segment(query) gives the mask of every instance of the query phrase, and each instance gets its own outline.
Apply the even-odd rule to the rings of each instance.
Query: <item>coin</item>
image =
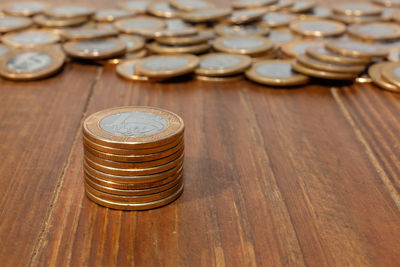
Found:
[[[263,15],[267,12],[267,9],[263,8],[259,8],[257,9],[248,9],[240,10],[232,12],[230,16],[226,19],[231,23],[236,24],[243,24],[255,21],[260,20]]]
[[[68,30],[63,32],[62,35],[64,38],[71,40],[79,40],[94,39],[110,37],[116,36],[119,32],[113,29],[97,28],[82,28],[80,29]]]
[[[142,37],[138,36],[131,35],[125,34],[120,34],[118,37],[119,41],[120,40],[125,43],[127,53],[135,52],[144,48],[145,44],[145,40]]]
[[[345,56],[339,55],[334,53],[322,46],[312,46],[306,49],[306,54],[316,59],[329,63],[335,63],[349,65],[360,65],[367,64],[371,61],[367,58],[360,58]]]
[[[358,74],[364,71],[365,69],[365,65],[346,65],[338,63],[327,63],[313,58],[306,55],[301,55],[297,57],[298,62],[307,67],[324,71],[332,72],[345,73],[354,73]]]
[[[125,44],[118,39],[114,38],[108,38],[104,39],[93,39],[77,41],[72,41],[65,43],[63,47],[65,51],[69,56],[78,58],[87,59],[101,59],[108,58],[119,55],[123,54],[125,51]]]
[[[268,38],[271,42],[275,44],[275,46],[279,46],[285,43],[288,43],[297,39],[298,39],[298,37],[292,34],[288,29],[284,28],[278,28],[270,31]]]
[[[60,18],[72,18],[85,16],[89,16],[93,14],[94,14],[94,9],[89,7],[77,5],[59,5],[52,7],[45,10],[44,14],[51,17]]]
[[[119,7],[120,7],[129,11],[131,11],[139,13],[146,13],[148,5],[150,4],[150,0],[141,1],[137,1],[126,1],[118,3]]]
[[[291,60],[265,60],[267,61],[256,62],[246,73],[246,77],[251,80],[265,85],[276,86],[292,86],[305,84],[309,81],[308,77],[302,74],[297,73],[292,70],[291,64]]]
[[[101,22],[111,22],[119,19],[128,18],[136,15],[136,13],[135,12],[121,9],[109,8],[110,9],[105,9],[97,10],[93,16],[94,20]]]
[[[122,210],[145,210],[162,207],[176,200],[183,192],[183,185],[179,190],[167,197],[163,199],[151,202],[135,204],[112,201],[106,200],[99,198],[87,191],[86,192],[87,197],[96,203],[103,206],[110,208]]]
[[[208,43],[199,44],[182,46],[175,46],[163,45],[156,42],[152,42],[154,43],[149,43],[146,47],[152,52],[159,54],[198,54],[206,52],[211,49],[211,45]]]
[[[153,2],[149,4],[147,8],[147,12],[153,15],[158,17],[169,18],[175,18],[179,16],[179,11],[167,3],[165,2]]]
[[[379,16],[350,16],[342,14],[338,14],[334,13],[335,14],[332,14],[331,18],[335,20],[340,21],[347,24],[359,24],[371,22],[381,21],[383,17]]]
[[[387,64],[381,68],[381,74],[383,79],[388,82],[395,85],[399,88],[399,92],[400,90],[400,64],[392,62],[391,64]]]
[[[267,35],[270,31],[269,27],[262,25],[256,25],[252,24],[244,25],[230,25],[220,24],[214,27],[216,33],[220,36],[253,36],[257,35],[258,36],[262,36]]]
[[[63,18],[55,18],[43,15],[37,15],[33,17],[33,21],[37,24],[44,27],[60,27],[75,26],[80,25],[88,21],[88,17],[86,16],[71,18],[61,19]]]
[[[198,65],[200,60],[196,56],[187,54],[182,54],[180,55],[167,55],[151,56],[147,58],[141,60],[136,66],[137,72],[146,76],[156,78],[169,78],[178,76],[193,72]]]
[[[278,0],[277,2],[271,5],[267,6],[268,10],[269,11],[273,12],[282,10],[283,9],[287,9],[293,5],[294,3],[294,1],[292,0]]]
[[[132,60],[124,61],[118,64],[117,69],[116,67],[117,74],[127,79],[141,81],[148,81],[149,79],[148,77],[144,76],[138,75],[135,70],[135,65],[137,64],[138,60],[139,59],[134,59]]]
[[[384,57],[388,54],[386,50],[377,46],[373,44],[354,41],[337,41],[327,42],[325,45],[327,49],[345,56],[360,57],[365,57],[369,58],[374,57]]]
[[[313,0],[301,0],[297,1],[294,1],[293,5],[288,9],[293,13],[300,13],[310,11],[316,4],[317,3]]]
[[[293,31],[305,36],[326,37],[340,35],[346,31],[346,27],[343,23],[335,21],[323,19],[309,19],[305,20],[301,20],[293,21],[290,24],[290,29]]]
[[[34,80],[44,78],[50,76],[58,71],[63,66],[65,59],[64,53],[58,48],[50,46],[40,46],[42,47],[28,48],[14,49],[3,55],[0,59],[0,76],[8,79],[17,80]]]
[[[241,74],[237,75],[227,76],[216,77],[200,75],[196,75],[195,78],[197,80],[208,82],[234,82],[239,81],[244,79],[244,76]]]
[[[1,17],[0,18],[0,33],[3,33],[12,31],[21,30],[30,27],[33,23],[31,19],[23,17],[5,16]]]
[[[355,2],[357,3],[348,3],[336,5],[333,6],[333,11],[337,13],[346,15],[351,16],[369,16],[378,15],[382,12],[382,8],[373,4],[369,3],[359,3]]]
[[[330,8],[319,6],[314,6],[311,11],[311,14],[307,15],[309,14],[303,15],[303,16],[311,18],[328,19],[332,17],[332,12]]]
[[[147,37],[154,37],[154,32],[159,31],[164,29],[165,25],[164,21],[160,19],[152,17],[146,16],[140,16],[135,18],[119,20],[114,23],[114,26],[119,30],[125,33],[134,34],[138,34]]]
[[[357,77],[357,74],[351,73],[340,73],[324,71],[307,67],[297,61],[293,61],[292,64],[292,68],[296,71],[309,76],[323,79],[340,80],[349,80],[353,79]]]
[[[298,16],[294,14],[281,12],[268,12],[268,13],[264,15],[261,19],[261,23],[264,24],[269,27],[282,27],[288,25],[293,21],[297,20]]]
[[[294,41],[286,43],[281,45],[281,49],[284,54],[289,57],[296,57],[300,55],[305,54],[307,48],[320,45],[323,44],[319,41],[311,40],[300,40],[298,41]]]
[[[278,1],[276,0],[237,0],[232,3],[232,6],[237,9],[241,9],[256,8],[265,6],[269,5],[274,4]]]
[[[45,10],[46,6],[44,3],[40,2],[19,2],[17,3],[11,3],[5,6],[4,9],[5,12],[11,15],[18,16],[31,16],[41,12]]]
[[[400,93],[400,88],[397,86],[383,79],[382,74],[382,69],[387,66],[390,66],[394,63],[390,62],[379,62],[381,63],[376,63],[369,67],[368,72],[369,75],[373,81],[374,84],[383,89],[386,90],[393,92]]]
[[[99,60],[94,61],[96,62],[103,65],[108,64],[118,64],[125,61],[139,59],[144,57],[147,55],[147,51],[146,49],[142,49],[140,50],[135,52],[125,53],[124,55],[117,57],[107,59]],[[148,78],[143,76],[144,79],[145,77],[147,82]],[[136,79],[139,80],[141,79]]]
[[[157,37],[179,37],[183,36],[194,35],[198,33],[198,29],[180,19],[167,19],[169,20],[165,20],[165,29],[158,30],[154,32],[154,36]]]
[[[208,54],[200,57],[200,62],[199,66],[195,71],[196,74],[206,76],[229,76],[241,73],[251,66],[252,63],[251,58],[245,55],[240,55],[221,53],[214,53]]]
[[[182,19],[189,22],[194,23],[201,23],[219,20],[224,18],[231,14],[232,10],[229,8],[214,8],[214,9],[194,10],[196,11],[186,12],[180,14]]]
[[[372,40],[376,41],[383,40],[394,40],[400,38],[400,26],[394,23],[376,22],[372,22],[370,23],[356,24],[348,27],[348,32],[353,35],[359,38]]]
[[[200,32],[196,35],[185,36],[179,37],[156,37],[155,39],[158,43],[168,45],[193,45],[198,44],[205,43],[214,38],[215,34],[214,31],[209,30],[207,31],[202,31]]]
[[[19,32],[11,32],[6,34],[1,38],[2,42],[8,45],[15,47],[29,47],[41,45],[50,44],[56,43],[60,41],[59,35],[53,33],[52,31],[43,29],[34,29],[36,30],[31,30]]]
[[[177,115],[169,111],[158,108],[150,107],[128,107],[130,106],[107,109],[100,111],[89,116],[83,123],[83,130],[85,137],[95,143],[113,148],[128,149],[139,149],[152,148],[164,145],[170,143],[178,138],[183,134],[184,128],[183,120]],[[168,69],[181,68],[182,62],[180,59],[187,59],[186,65],[192,61],[198,61],[197,57],[190,55],[180,55],[175,57],[169,56],[152,56],[141,62],[143,70],[149,68],[149,72],[153,72],[155,64],[155,70],[166,71],[168,74]],[[198,65],[195,63],[194,68]],[[162,64],[159,64],[161,60]]]
[[[174,7],[180,10],[185,11],[191,11],[205,9],[210,9],[214,8],[214,5],[206,1],[200,0],[170,0],[169,3]]]
[[[261,37],[257,36],[227,36],[223,37],[215,38],[213,46],[215,50],[222,52],[237,54],[245,54],[249,55],[254,54],[265,52],[273,48],[273,44],[266,38]]]

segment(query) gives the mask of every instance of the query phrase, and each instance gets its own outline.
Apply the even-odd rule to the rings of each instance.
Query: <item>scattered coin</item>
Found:
[[[249,25],[230,25],[220,24],[216,26],[215,27],[215,31],[218,35],[223,36],[231,36],[235,35],[240,36],[249,36],[256,35],[263,36],[267,35],[270,31],[269,27],[261,25],[253,25],[255,24]]]
[[[221,52],[237,54],[244,54],[248,55],[261,53],[269,50],[273,48],[273,44],[267,38],[256,36],[226,36],[224,37],[220,37],[214,40],[214,49]]]
[[[329,63],[338,64],[353,65],[364,65],[369,63],[371,61],[367,58],[360,58],[354,57],[344,56],[334,53],[322,46],[311,46],[306,49],[306,54],[316,59]]]
[[[294,13],[298,13],[305,12],[312,10],[316,3],[314,0],[300,0],[298,1],[294,1],[293,5],[291,6],[290,6],[289,10]]]
[[[119,32],[113,29],[97,28],[82,28],[80,29],[76,29],[64,31],[62,34],[63,37],[70,40],[79,40],[94,39],[110,37],[116,36]]]
[[[1,38],[2,42],[10,46],[17,47],[25,47],[43,45],[56,43],[60,41],[59,35],[54,33],[50,30],[42,29],[36,29],[34,30],[30,30],[19,32],[11,32],[6,34]]]
[[[126,47],[124,43],[118,39],[114,38],[108,38],[104,39],[93,39],[77,41],[72,41],[65,43],[63,47],[65,51],[69,56],[84,59],[102,59],[109,58],[115,56],[122,55],[125,51]]]
[[[0,18],[0,33],[10,32],[12,31],[21,30],[30,27],[33,23],[31,19],[23,17],[5,16],[1,17]]]
[[[33,17],[33,21],[37,24],[44,27],[62,27],[75,26],[80,25],[88,21],[88,17],[86,16],[71,18],[62,19],[60,18],[55,18],[39,14]]]
[[[323,44],[319,41],[311,40],[300,40],[298,41],[294,41],[282,44],[281,46],[281,50],[286,56],[291,57],[296,57],[300,55],[305,54],[307,48],[320,45]]]
[[[378,6],[368,3],[346,3],[344,4],[340,4],[333,7],[334,12],[350,16],[369,16],[378,15],[382,12],[382,8]]]
[[[279,28],[271,30],[268,36],[268,39],[277,46],[279,46],[285,43],[288,43],[300,38],[297,37],[299,36],[293,35],[291,31],[285,28]]]
[[[369,75],[373,81],[374,84],[383,89],[386,90],[397,93],[400,93],[400,88],[397,86],[383,79],[382,74],[382,69],[387,66],[390,66],[394,63],[390,62],[379,62],[381,63],[376,63],[369,67],[368,72]]]
[[[180,10],[185,11],[191,11],[205,9],[209,9],[214,8],[214,5],[209,2],[201,0],[170,0],[169,3],[174,7]]]
[[[330,50],[345,56],[358,57],[365,57],[369,58],[374,57],[383,57],[387,56],[387,50],[379,47],[373,44],[359,42],[357,41],[334,41],[332,42],[328,42],[325,44],[326,48]]]
[[[268,12],[268,13],[264,15],[261,19],[261,23],[267,25],[265,26],[274,27],[281,27],[289,25],[292,21],[295,21],[299,17],[295,14],[280,12]]]
[[[150,4],[150,0],[146,0],[144,1],[127,1],[119,3],[119,5],[122,9],[126,9],[126,10],[135,12],[140,13],[146,13],[148,5]]]
[[[195,73],[199,75],[206,76],[229,76],[241,73],[251,66],[252,62],[251,58],[247,56],[243,55],[239,55],[222,53],[211,53],[213,54],[208,54],[200,57],[200,62],[199,66],[196,70]]]
[[[306,55],[301,55],[297,57],[297,61],[303,65],[307,67],[324,71],[332,72],[345,73],[355,73],[359,74],[365,70],[365,65],[347,65],[336,63],[327,63],[313,58]]]
[[[167,3],[165,2],[153,2],[149,4],[147,8],[148,13],[158,17],[169,18],[174,18],[179,17],[180,12]]]
[[[103,9],[96,11],[93,17],[96,21],[105,22],[111,22],[116,20],[121,19],[132,17],[136,15],[136,13],[132,11],[129,11],[121,9],[109,8],[111,9]]]
[[[348,27],[348,32],[353,35],[360,38],[372,40],[376,41],[385,40],[394,40],[400,38],[400,26],[395,23],[379,22],[372,22],[370,23],[356,24]]]
[[[232,12],[230,16],[228,17],[228,21],[235,24],[243,24],[255,21],[260,20],[267,11],[267,9],[263,8],[260,8],[256,9],[248,9],[240,10]]]
[[[256,8],[265,6],[269,5],[274,4],[278,1],[276,0],[237,0],[232,3],[232,6],[237,9],[241,9]]]
[[[334,72],[324,71],[317,69],[307,67],[297,61],[293,61],[292,64],[292,68],[298,72],[309,76],[323,79],[338,80],[351,80],[357,77],[357,74],[351,73],[340,73]]]
[[[46,4],[45,4],[41,2],[18,2],[16,3],[12,3],[5,6],[4,9],[5,12],[11,15],[18,16],[30,16],[43,12],[46,8]]]
[[[229,8],[217,8],[213,9],[206,9],[193,11],[189,12],[185,12],[181,14],[181,18],[186,21],[193,23],[202,23],[214,21],[222,19],[226,17],[231,14],[232,10]]]
[[[153,34],[156,37],[176,37],[187,36],[191,35],[192,36],[198,33],[198,29],[180,19],[167,19],[169,20],[165,20],[165,28],[160,30],[155,31]]]
[[[85,16],[89,16],[93,14],[94,14],[94,9],[93,9],[89,7],[77,5],[59,5],[61,6],[56,6],[49,8],[44,11],[45,15],[52,17],[59,18],[72,18]]]
[[[400,64],[398,63],[391,62],[391,64],[387,64],[384,66],[382,66],[381,70],[382,78],[388,82],[397,86],[399,89],[400,91]]]
[[[200,54],[209,51],[211,47],[211,44],[207,43],[196,44],[192,45],[178,46],[173,46],[160,44],[156,42],[152,42],[154,43],[148,43],[146,47],[152,52],[159,54]]]
[[[343,23],[335,21],[323,19],[309,19],[307,20],[302,20],[292,21],[290,24],[290,29],[297,33],[301,34],[305,36],[325,37],[341,35],[346,31],[346,27]]]
[[[273,12],[278,11],[285,9],[287,9],[291,7],[294,3],[294,1],[292,0],[279,0],[275,3],[267,6],[268,10],[269,11]]]
[[[136,72],[135,67],[136,63],[137,65],[138,59],[132,59],[134,60],[129,60],[119,63],[116,69],[117,73],[118,74],[123,77],[127,79],[139,81],[148,81],[149,79],[148,77],[139,75]]]
[[[178,37],[157,37],[155,38],[158,43],[168,45],[193,45],[198,44],[205,43],[214,38],[215,34],[214,31],[208,30],[206,31],[202,31],[195,35],[186,36]]]
[[[135,17],[135,18],[119,20],[114,23],[115,27],[122,32],[130,34],[138,34],[147,37],[154,37],[154,32],[162,30],[165,28],[165,24],[163,20],[157,18],[146,16]]]
[[[383,5],[387,7],[400,7],[400,1],[398,0],[373,0],[374,3],[375,1],[375,3]]]

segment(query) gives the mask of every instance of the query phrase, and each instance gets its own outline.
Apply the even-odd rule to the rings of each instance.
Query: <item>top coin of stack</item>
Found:
[[[183,182],[182,173],[184,153],[183,135],[184,131],[184,123],[179,116],[171,112],[157,108],[147,107],[120,107],[105,110],[92,114],[83,122],[84,170],[86,194],[92,200],[101,205],[112,208],[126,210],[144,210],[163,206],[177,199],[183,191]]]

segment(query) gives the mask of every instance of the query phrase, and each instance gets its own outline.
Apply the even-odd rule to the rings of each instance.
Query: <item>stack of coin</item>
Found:
[[[98,204],[115,209],[128,210],[146,210],[166,205],[178,198],[183,193],[183,174],[184,142],[183,138],[184,130],[184,123],[178,115],[166,110],[150,107],[120,107],[100,111],[89,116],[83,123],[84,167],[84,177],[86,193],[89,198]]]

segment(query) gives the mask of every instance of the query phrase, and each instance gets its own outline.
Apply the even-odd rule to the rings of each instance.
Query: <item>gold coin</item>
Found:
[[[305,20],[300,20],[294,21],[290,23],[290,29],[295,32],[305,36],[326,37],[341,35],[346,31],[346,27],[343,23],[335,21],[323,19],[309,19]]]
[[[141,60],[136,66],[136,71],[140,74],[150,77],[155,78],[170,78],[174,77],[179,76],[193,72],[198,65],[200,60],[196,56],[187,54],[181,54],[179,55],[165,55],[151,56],[147,58]]]
[[[59,49],[53,46],[39,46],[41,47],[29,48],[24,48],[14,49],[3,55],[0,59],[0,76],[13,80],[34,80],[48,77],[60,70],[64,63],[65,59],[65,54]]]
[[[220,37],[214,40],[213,46],[215,50],[222,52],[228,53],[239,54],[244,54],[249,55],[261,53],[269,51],[273,48],[273,43],[266,38],[257,36],[226,36],[224,37]]]
[[[93,16],[93,19],[100,22],[112,22],[119,19],[123,19],[135,16],[136,14],[135,12],[121,9],[109,8],[111,9],[105,9],[97,10]]]
[[[337,63],[329,63],[321,61],[317,59],[315,59],[306,55],[301,55],[297,57],[298,62],[305,66],[313,69],[317,69],[323,71],[333,72],[344,73],[353,73],[358,74],[364,71],[365,69],[365,65],[345,65]]]
[[[179,37],[156,37],[155,39],[158,43],[168,45],[193,45],[198,44],[205,43],[214,38],[216,36],[215,35],[214,31],[210,30],[205,30],[207,31],[202,31],[195,35]]]
[[[298,15],[289,13],[281,12],[268,12],[261,18],[261,22],[260,23],[265,25],[269,27],[281,27],[289,25],[292,21],[294,21],[298,19]]]
[[[182,183],[182,175],[181,175],[176,179],[170,182],[160,186],[156,187],[141,189],[119,189],[105,186],[101,184],[96,183],[95,180],[90,179],[88,175],[84,175],[84,179],[85,183],[89,185],[91,187],[101,192],[107,193],[115,195],[130,196],[135,196],[148,195],[162,192],[168,190],[181,183]]]
[[[207,22],[216,21],[224,18],[231,14],[232,10],[229,8],[213,8],[215,9],[210,9],[198,10],[189,12],[185,12],[181,14],[180,15],[183,20],[193,23],[203,23]]]
[[[310,80],[307,76],[297,73],[292,70],[291,60],[265,60],[267,61],[256,62],[246,73],[246,77],[251,80],[265,85],[276,86],[292,86],[305,84]]]
[[[4,9],[5,12],[11,15],[18,16],[30,16],[43,12],[46,8],[46,4],[45,4],[41,2],[18,2],[16,3],[11,3],[5,6]]]
[[[0,18],[0,33],[4,33],[14,31],[21,30],[29,27],[34,23],[31,19],[24,17],[4,16]]]
[[[293,61],[292,64],[292,68],[298,72],[309,76],[323,79],[340,80],[349,80],[353,79],[357,77],[357,74],[349,73],[341,73],[324,71],[307,67],[297,61]]]
[[[179,138],[184,133],[184,124],[182,119],[177,115],[169,111],[163,109],[152,107],[138,107],[128,106],[126,107],[120,107],[103,110],[95,113],[86,118],[83,124],[83,132],[86,138],[95,143],[109,147],[124,149],[143,149],[152,148],[168,144]],[[167,61],[169,57],[157,56],[148,58],[149,64],[144,64],[144,69],[149,65],[152,71],[152,64],[158,64],[158,60]],[[184,56],[177,57],[190,60],[197,57],[192,56],[188,57]],[[177,65],[175,59],[170,64],[174,67]],[[171,66],[167,62],[166,66]],[[150,59],[158,59],[153,61]]]
[[[93,201],[94,202],[98,204],[109,208],[121,210],[145,210],[157,208],[167,205],[179,198],[180,196],[183,192],[183,184],[182,186],[179,190],[167,197],[163,199],[151,202],[135,204],[112,201],[106,200],[99,198],[87,191],[86,192],[87,197]]]
[[[154,33],[161,30],[165,29],[165,24],[163,20],[157,18],[146,16],[140,16],[134,18],[119,20],[114,23],[114,26],[119,30],[124,33],[133,34],[138,34],[147,37],[154,37]]]
[[[400,38],[400,26],[395,23],[375,22],[370,22],[372,23],[355,24],[348,27],[348,31],[350,34],[362,39],[373,40],[373,41],[394,40]]]
[[[259,8],[255,9],[246,9],[234,11],[231,14],[227,19],[230,23],[237,24],[243,24],[255,21],[260,20],[263,15],[267,13],[268,10],[265,8]]]
[[[397,86],[398,86],[400,90],[400,64],[398,63],[391,62],[391,64],[387,64],[381,68],[381,70],[382,78],[388,82]]]
[[[139,169],[135,168],[136,169],[125,169],[106,166],[97,163],[86,157],[84,159],[87,164],[88,165],[93,168],[101,172],[121,176],[132,176],[147,175],[160,173],[170,169],[182,163],[184,158],[184,154],[182,154],[179,158],[173,161],[166,164],[155,167]]]
[[[390,66],[394,63],[390,62],[379,62],[381,63],[376,63],[373,65],[369,67],[368,72],[369,75],[373,81],[373,83],[382,89],[397,93],[400,93],[400,88],[397,86],[383,79],[382,74],[383,67]]]
[[[307,48],[317,46],[322,44],[322,42],[314,40],[300,40],[298,41],[294,41],[282,44],[281,46],[281,50],[286,56],[291,57],[296,57],[300,55],[305,54]]]
[[[314,0],[297,0],[299,1],[294,1],[293,5],[289,8],[290,12],[295,13],[303,13],[312,10],[316,3]]]
[[[151,52],[159,54],[200,54],[209,51],[211,47],[212,46],[208,43],[199,44],[182,46],[175,46],[163,45],[156,42],[152,42],[154,43],[150,43],[146,46]]]
[[[42,29],[36,29],[34,30],[29,30],[17,32],[11,32],[3,35],[1,39],[4,44],[15,47],[31,47],[40,45],[44,45],[56,43],[60,41],[59,35],[54,33],[50,30]]]
[[[118,64],[116,69],[117,73],[118,74],[123,77],[130,80],[143,81],[147,81],[150,79],[146,76],[142,76],[137,74],[135,68],[136,64],[138,63],[138,59],[134,59],[132,60],[122,61],[122,62]]]
[[[76,29],[64,31],[62,34],[63,37],[70,40],[81,40],[94,39],[110,37],[116,36],[119,32],[113,29],[97,28],[82,28],[80,29]]]
[[[400,7],[400,1],[398,0],[374,0],[372,1],[378,4],[383,5],[387,7]]]
[[[230,76],[241,73],[251,66],[252,62],[251,58],[249,56],[243,55],[230,54],[222,53],[212,53],[200,57],[200,62],[199,66],[195,71],[196,74],[206,76],[218,76],[216,77],[225,76]]]
[[[220,36],[262,36],[267,35],[270,31],[269,27],[261,25],[250,24],[246,25],[230,25],[220,24],[214,27],[216,33]]]
[[[337,13],[346,15],[351,16],[372,16],[381,14],[382,10],[382,8],[373,4],[369,3],[364,3],[356,2],[354,3],[348,3],[336,5],[333,6],[333,11]]]
[[[174,18],[179,17],[180,13],[179,11],[167,3],[165,2],[151,2],[148,6],[147,8],[147,12],[153,15],[158,17],[169,18]]]
[[[206,9],[210,9],[214,8],[214,5],[209,2],[201,0],[170,0],[169,3],[174,7],[182,11],[192,11]]]
[[[269,5],[274,4],[278,1],[276,0],[235,0],[232,4],[233,8],[240,9],[245,9],[263,7]]]
[[[145,40],[142,37],[138,36],[131,35],[125,34],[120,34],[118,37],[118,39],[125,43],[127,53],[136,52],[144,48],[145,44]]]
[[[148,5],[150,4],[150,1],[148,0],[141,1],[135,0],[133,1],[125,1],[118,3],[118,6],[123,9],[134,12],[139,13],[146,13]]]
[[[379,47],[373,44],[368,43],[364,43],[356,41],[331,41],[324,44],[327,49],[344,56],[359,57],[364,58],[379,57],[383,57],[387,56],[387,50]]]
[[[33,21],[37,24],[43,27],[60,27],[75,26],[80,25],[88,21],[88,17],[84,16],[72,18],[63,19],[59,18],[55,18],[38,14],[40,15],[36,15],[33,17]]]
[[[114,56],[121,55],[125,52],[125,44],[121,41],[115,38],[107,38],[105,39],[93,39],[78,41],[71,41],[64,44],[64,49],[67,54],[72,57],[86,59],[100,59],[109,58]]]
[[[314,58],[324,62],[337,64],[352,65],[362,65],[367,64],[371,61],[367,58],[360,58],[345,56],[339,55],[334,53],[322,46],[312,46],[306,49],[306,54]]]
[[[292,0],[278,0],[276,3],[268,6],[267,5],[268,11],[272,12],[279,11],[281,10],[290,8],[294,3],[294,1]]]
[[[44,13],[45,15],[56,18],[71,18],[87,16],[94,14],[94,9],[90,7],[78,5],[57,5],[52,7],[45,10]]]

